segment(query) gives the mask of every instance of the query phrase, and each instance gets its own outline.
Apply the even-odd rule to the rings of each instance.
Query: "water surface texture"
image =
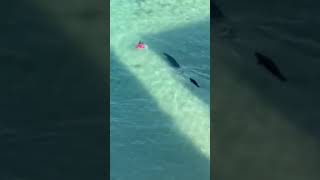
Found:
[[[1,30],[0,37],[0,79],[1,83],[0,100],[0,180],[75,180],[102,179],[107,178],[105,173],[107,162],[107,131],[106,127],[107,121],[107,100],[105,83],[107,79],[105,39],[109,38],[105,30],[105,17],[101,7],[101,2],[79,0],[61,1],[54,1],[33,0],[29,1],[0,1],[0,26]]]
[[[110,64],[111,142],[110,146],[111,166],[111,180],[123,180],[127,179],[136,180],[176,180],[180,179],[193,180],[209,180],[210,144],[210,75],[210,42],[209,1],[204,0],[184,1],[149,1],[111,0],[110,5],[110,31],[111,60]],[[174,57],[181,66],[180,70],[173,69],[166,61],[163,51]],[[148,50],[139,51],[133,47],[140,39],[150,46]],[[186,76],[194,78],[200,84],[200,88],[193,85]]]
[[[319,84],[320,46],[318,1],[310,0],[295,2],[287,0],[280,1],[248,0],[243,1],[221,0],[216,2],[224,14],[224,18],[217,22],[214,31],[215,45],[213,49],[215,68],[215,75],[213,87],[215,91],[214,122],[215,151],[216,179],[231,180],[237,179],[254,180],[286,179],[295,180],[318,180],[320,176],[319,168],[320,162],[320,131],[319,94],[320,88]],[[258,65],[254,55],[255,50],[271,58],[279,67],[288,80],[284,83],[275,78]]]

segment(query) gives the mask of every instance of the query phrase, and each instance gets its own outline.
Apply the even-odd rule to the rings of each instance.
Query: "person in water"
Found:
[[[146,45],[141,41],[139,41],[137,45],[136,43],[136,47],[135,45],[136,49],[147,49],[147,45]]]

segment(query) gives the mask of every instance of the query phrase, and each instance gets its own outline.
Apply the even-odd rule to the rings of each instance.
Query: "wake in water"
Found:
[[[180,65],[173,57],[166,53],[163,53],[166,57],[168,64],[175,69],[184,77],[188,78],[192,84],[193,84],[197,87],[199,88],[200,86],[198,82],[192,78],[182,70]]]

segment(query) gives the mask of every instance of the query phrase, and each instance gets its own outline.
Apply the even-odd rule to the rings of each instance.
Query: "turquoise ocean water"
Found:
[[[111,57],[110,71],[111,135],[110,153],[111,159],[111,180],[148,180],[152,179],[157,180],[204,180],[209,179],[210,147],[210,56],[210,42],[209,1],[205,0],[183,1],[147,1],[111,0],[110,5],[111,31],[110,35]],[[162,54],[164,51],[174,57],[179,63],[183,72],[175,70],[167,64]],[[148,50],[138,51],[133,47],[140,39],[150,46]],[[200,88],[195,87],[185,76],[194,78],[200,83]]]

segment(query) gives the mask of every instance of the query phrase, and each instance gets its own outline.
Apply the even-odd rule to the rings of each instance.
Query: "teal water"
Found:
[[[202,180],[209,179],[210,165],[210,99],[210,42],[209,1],[204,0],[186,1],[134,1],[122,0],[110,2],[111,36],[110,35],[111,57],[110,71],[111,131],[110,155],[111,159],[111,179],[116,180],[128,179],[137,180],[147,180],[151,179],[160,180],[182,179],[191,180],[195,179]],[[170,54],[179,62],[185,74],[197,80],[202,88],[197,88],[178,72],[167,65],[163,56],[163,52]],[[137,51],[134,47],[135,43],[140,40],[144,41],[150,47],[147,51]]]

